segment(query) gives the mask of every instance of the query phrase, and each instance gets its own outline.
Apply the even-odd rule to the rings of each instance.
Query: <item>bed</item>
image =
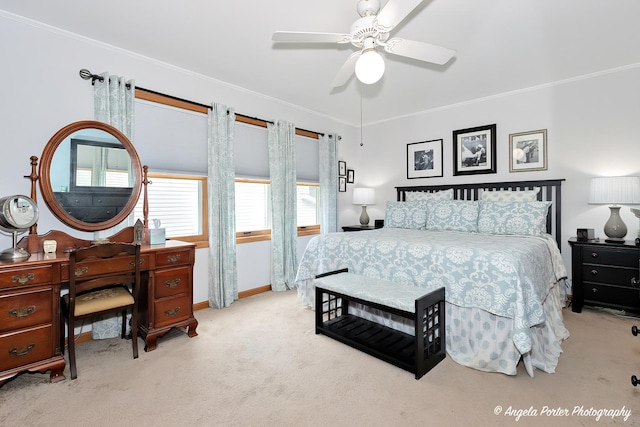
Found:
[[[522,362],[528,374],[533,377],[535,368],[550,373],[555,372],[560,354],[562,341],[569,336],[562,319],[566,272],[560,253],[561,223],[561,180],[547,180],[431,186],[396,187],[398,200],[387,202],[384,228],[348,233],[331,233],[311,238],[299,263],[296,281],[299,296],[305,306],[314,308],[314,279],[316,275],[345,268],[360,275],[423,287],[428,291],[444,286],[446,290],[446,353],[459,364],[484,371],[516,375],[518,363]],[[350,306],[350,312],[409,333],[413,325],[383,313]]]

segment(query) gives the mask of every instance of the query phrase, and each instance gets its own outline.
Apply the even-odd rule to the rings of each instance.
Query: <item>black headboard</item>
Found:
[[[538,200],[543,201],[551,201],[551,206],[547,218],[547,232],[553,236],[558,244],[559,249],[561,245],[561,186],[563,179],[558,179],[554,180],[526,181],[503,182],[438,185],[396,187],[398,201],[405,201],[406,197],[406,192],[418,191],[423,192],[433,192],[450,189],[454,189],[454,200],[478,200],[480,192],[480,190],[530,190],[539,186],[540,190],[537,195]]]

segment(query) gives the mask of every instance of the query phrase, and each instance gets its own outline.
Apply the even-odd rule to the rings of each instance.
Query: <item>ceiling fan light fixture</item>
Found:
[[[355,65],[355,73],[358,80],[365,84],[373,84],[379,81],[383,75],[385,70],[385,63],[383,57],[373,48],[371,49],[366,49],[358,59]]]

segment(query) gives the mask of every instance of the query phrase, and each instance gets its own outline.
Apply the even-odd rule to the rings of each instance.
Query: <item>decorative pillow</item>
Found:
[[[423,201],[397,202],[391,201],[387,202],[384,227],[387,228],[425,229],[427,214],[427,203]]]
[[[546,233],[546,222],[547,214],[551,201],[519,202],[494,202],[485,200],[480,202],[480,206],[478,218],[478,233],[495,234],[518,235],[538,235]]]
[[[537,201],[537,195],[540,191],[540,187],[536,187],[532,190],[497,190],[493,191],[487,190],[482,190],[480,199],[484,201],[505,202],[516,202]]]
[[[434,200],[453,200],[453,189],[444,190],[435,192],[430,192],[410,191],[405,193],[405,197],[406,201]]]
[[[430,202],[427,206],[428,213],[426,226],[427,230],[477,232],[477,226],[479,206],[477,201],[449,200],[451,201],[436,201]]]

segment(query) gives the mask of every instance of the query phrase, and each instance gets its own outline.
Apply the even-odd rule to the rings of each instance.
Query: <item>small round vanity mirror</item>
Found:
[[[34,200],[26,196],[20,195],[12,195],[0,199],[0,230],[13,234],[13,247],[5,250],[0,253],[0,260],[22,260],[27,258],[31,255],[25,249],[17,248],[17,235],[27,230],[37,222],[39,213],[37,205]]]
[[[95,121],[79,121],[66,126],[57,132],[46,145],[41,158],[39,173],[41,190],[44,201],[55,216],[68,226],[83,231],[94,231],[107,229],[124,221],[132,212],[140,195],[142,184],[142,168],[137,152],[128,138],[120,131],[106,123]]]

